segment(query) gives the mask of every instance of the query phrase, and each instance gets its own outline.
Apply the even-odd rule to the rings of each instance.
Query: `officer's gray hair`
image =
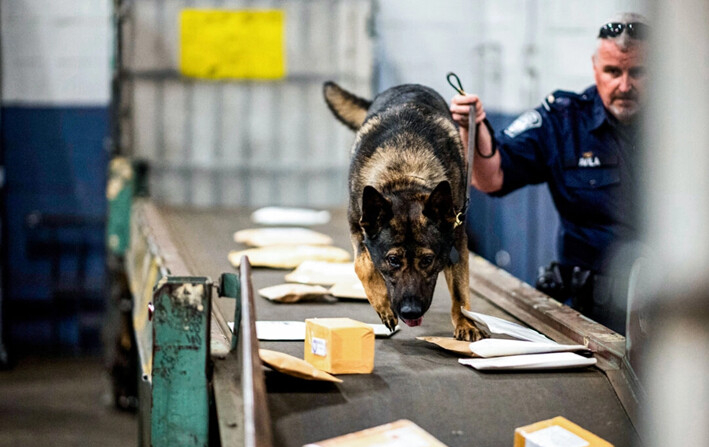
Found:
[[[639,22],[648,25],[648,20],[643,15],[632,12],[622,12],[614,15],[604,22],[604,24],[617,22],[626,24],[633,22]],[[615,37],[608,37],[604,39],[598,37],[598,45],[600,45],[602,40],[612,40],[622,52],[626,52],[631,47],[637,43],[636,39],[631,38],[628,32],[625,29],[622,33]]]

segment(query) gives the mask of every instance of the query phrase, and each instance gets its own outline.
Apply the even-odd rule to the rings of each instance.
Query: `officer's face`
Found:
[[[601,39],[596,53],[593,58],[594,74],[598,91],[605,107],[622,123],[627,124],[635,117],[644,101],[646,76],[645,61],[646,44],[641,41],[637,41],[625,51],[621,51],[613,40],[607,39]]]

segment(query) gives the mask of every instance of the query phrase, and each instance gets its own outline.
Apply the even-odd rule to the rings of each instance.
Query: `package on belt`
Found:
[[[371,428],[303,446],[304,447],[399,447],[403,446],[410,447],[446,447],[446,445],[439,441],[430,434],[410,420],[402,419],[397,421]]]
[[[374,367],[374,349],[375,335],[372,326],[349,318],[314,318],[305,320],[306,324],[304,355],[304,360],[317,368],[332,374],[366,374],[371,373]]]
[[[515,429],[514,440],[514,447],[572,447],[576,446],[581,447],[613,447],[613,445],[561,416],[560,416]]]

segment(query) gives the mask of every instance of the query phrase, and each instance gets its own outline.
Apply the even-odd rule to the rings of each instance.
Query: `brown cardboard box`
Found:
[[[304,359],[318,369],[334,374],[366,374],[371,373],[374,367],[374,345],[375,335],[371,326],[349,318],[317,318],[313,319],[306,319],[306,331],[305,336]]]
[[[420,427],[409,420],[402,419],[395,422],[330,439],[307,445],[303,447],[366,447],[370,446],[387,447],[413,446],[420,447],[446,447],[446,446]]]
[[[542,421],[516,429],[514,437],[514,447],[536,447],[540,446],[549,447],[613,447],[611,444],[590,432],[584,429],[563,417],[559,416],[554,418]]]

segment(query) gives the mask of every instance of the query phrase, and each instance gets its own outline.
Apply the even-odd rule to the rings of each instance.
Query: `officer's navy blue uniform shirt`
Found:
[[[605,109],[595,85],[580,94],[558,91],[548,96],[541,106],[523,114],[495,138],[501,157],[501,167],[504,172],[502,189],[492,195],[503,195],[529,184],[547,183],[560,218],[558,241],[559,261],[562,265],[577,266],[599,272],[604,271],[613,244],[634,235],[634,215],[631,190],[634,180],[630,168],[634,163],[630,158],[638,155],[635,146],[637,139],[633,127],[623,126]]]

